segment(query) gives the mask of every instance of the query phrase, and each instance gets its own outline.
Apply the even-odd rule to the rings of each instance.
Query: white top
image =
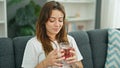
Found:
[[[35,68],[35,66],[43,60],[45,59],[45,54],[43,49],[42,46],[41,42],[38,41],[36,37],[34,37],[30,39],[27,43],[24,54],[23,58],[22,67],[25,68]],[[80,52],[79,51],[75,41],[74,38],[68,35],[68,38],[69,42],[72,42],[73,46],[76,50],[76,54],[77,54],[78,61],[82,60],[83,58]],[[56,45],[52,43],[54,50],[56,47]],[[58,44],[56,41],[54,42],[57,44]],[[59,67],[54,67],[57,68]]]

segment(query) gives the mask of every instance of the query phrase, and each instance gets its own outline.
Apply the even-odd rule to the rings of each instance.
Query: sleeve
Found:
[[[70,36],[69,42],[72,43],[73,46],[76,52],[76,53],[78,60],[79,61],[80,61],[84,58],[83,57],[80,52],[76,43],[76,42],[72,36]]]
[[[35,68],[35,67],[38,63],[38,57],[37,52],[32,41],[28,41],[25,49],[22,63],[22,67],[25,68]]]

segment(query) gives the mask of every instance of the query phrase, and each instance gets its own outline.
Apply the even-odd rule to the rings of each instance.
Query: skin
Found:
[[[46,25],[47,34],[50,38],[53,42],[55,40],[55,36],[58,34],[61,29],[63,25],[63,18],[64,16],[62,12],[58,10],[52,10],[52,12],[51,16],[48,20],[45,25]],[[63,57],[64,55],[63,50],[58,51],[58,50],[55,49],[49,53],[46,58],[47,59],[45,59],[35,67],[38,68],[46,68],[50,66],[55,66],[62,67],[63,64],[58,62],[61,62],[59,61],[65,60],[65,57]],[[83,68],[82,63],[77,61],[77,59],[76,54],[74,50],[69,51],[74,54],[73,55],[73,56],[66,59],[67,63],[72,64],[72,65],[73,68],[77,68],[76,67],[77,64],[78,68]],[[61,53],[58,58],[58,52]],[[73,64],[71,63],[75,63]]]
[[[63,19],[64,15],[62,14],[63,13],[58,10],[53,10],[51,16],[48,20],[46,24],[47,35],[53,40],[55,40],[55,37],[58,33],[62,27],[63,25]]]

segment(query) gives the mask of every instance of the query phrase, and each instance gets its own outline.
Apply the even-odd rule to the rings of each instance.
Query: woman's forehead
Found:
[[[59,10],[52,10],[52,12],[50,18],[63,17],[64,17],[64,14]]]

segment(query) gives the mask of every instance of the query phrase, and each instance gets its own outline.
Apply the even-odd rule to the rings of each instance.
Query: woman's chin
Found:
[[[55,33],[54,31],[54,34],[58,34],[59,32],[60,31],[56,31]]]
[[[58,32],[53,33],[56,34],[58,34]]]

